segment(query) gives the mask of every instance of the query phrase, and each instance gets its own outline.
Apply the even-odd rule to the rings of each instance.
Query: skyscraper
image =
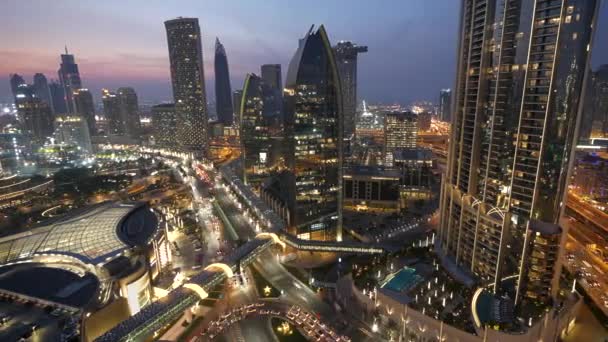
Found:
[[[76,109],[73,97],[74,92],[82,87],[78,66],[75,62],[74,55],[68,53],[67,46],[64,54],[61,55],[61,64],[58,73],[61,84],[63,86],[66,105],[68,113],[75,113]]]
[[[10,77],[10,81],[11,91],[13,95],[14,99],[16,97],[18,90],[19,86],[26,84],[26,83],[22,76],[18,74],[11,74]]]
[[[102,89],[102,100],[104,112],[107,128],[106,134],[117,135],[121,135],[125,134],[125,123],[122,116],[121,109],[120,101],[116,93],[112,92],[107,89]]]
[[[414,149],[417,145],[416,141],[418,128],[416,115],[410,112],[391,112],[385,114],[384,123],[384,150],[385,154],[389,154],[397,149],[404,149],[402,148]]]
[[[33,88],[36,95],[39,98],[44,102],[46,102],[52,109],[52,101],[50,92],[47,80],[44,74],[40,73],[36,73],[33,78]]]
[[[344,138],[349,138],[355,131],[356,112],[357,102],[357,64],[358,54],[368,52],[367,46],[359,46],[349,41],[340,41],[337,45],[333,47],[339,73],[342,91],[344,120]]]
[[[337,67],[325,28],[321,25],[315,32],[313,26],[299,42],[299,47],[290,63],[285,84],[286,160],[287,168],[290,175],[287,189],[288,205],[293,226],[297,234],[304,238],[321,239],[342,238],[341,224],[342,194],[341,188],[342,180],[342,105]]]
[[[265,90],[266,116],[277,117],[279,120],[282,119],[283,99],[283,92],[281,68],[281,64],[266,64],[261,66],[261,77],[264,83]]]
[[[170,103],[168,104],[162,104],[156,105],[151,108],[152,114],[152,119],[153,135],[156,146],[172,150],[175,150],[177,146],[176,126],[177,126],[175,110],[174,104]]]
[[[440,91],[439,106],[439,113],[438,113],[440,121],[450,122],[451,118],[451,89],[443,89]]]
[[[585,118],[587,122],[584,122],[585,126],[585,129],[581,128],[581,138],[597,138],[608,137],[608,64],[600,66],[595,72],[591,73],[590,86],[587,90],[586,100],[589,102],[586,108],[587,110]]]
[[[91,93],[88,89],[80,88],[73,93],[75,106],[77,114],[83,118],[86,122],[89,130],[89,135],[94,135],[97,133],[95,116],[95,108],[93,98]]]
[[[65,95],[63,86],[55,80],[51,80],[49,84],[49,89],[51,98],[52,106],[52,112],[57,115],[58,114],[67,114],[67,107],[65,99]]]
[[[230,82],[230,77],[227,57],[225,49],[219,40],[220,39],[216,37],[215,48],[214,70],[215,72],[215,89],[217,116],[219,121],[225,126],[230,126],[233,122],[233,111],[232,96]]]
[[[243,92],[242,89],[237,90],[233,91],[232,95],[232,99],[234,110],[235,121],[238,125],[240,120],[240,115],[241,101]]]
[[[463,0],[462,4],[459,54],[453,124],[447,176],[442,190],[440,243],[442,251],[459,266],[477,276],[481,283],[490,283],[498,294],[505,290],[502,280],[507,275],[519,275],[514,297],[518,308],[532,302],[549,304],[557,292],[557,282],[560,273],[559,254],[565,235],[559,224],[577,122],[584,77],[588,64],[589,47],[596,2],[579,0],[553,1],[544,0],[482,1]]]
[[[22,126],[22,130],[31,137],[32,142],[37,145],[42,145],[47,137],[51,135],[53,131],[52,113],[48,104],[35,95],[33,87],[26,84],[22,84],[17,88],[15,102],[20,121]]]
[[[264,117],[265,106],[264,97],[264,81],[258,76],[254,74],[247,74],[243,89],[243,99],[240,111],[240,124],[241,155],[243,162],[243,178],[246,184],[257,186],[264,176],[267,176],[267,167],[269,166],[271,145],[269,129],[266,121]]]
[[[137,95],[134,89],[130,87],[122,87],[117,89],[117,94],[119,103],[121,120],[124,123],[123,132],[133,138],[139,138],[141,128],[138,99]]]
[[[177,121],[177,134],[179,146],[182,150],[206,155],[208,139],[208,118],[204,80],[203,58],[200,29],[197,18],[178,18],[165,22],[171,70],[171,75]]]

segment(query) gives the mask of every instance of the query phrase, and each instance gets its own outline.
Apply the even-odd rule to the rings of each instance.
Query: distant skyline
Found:
[[[142,103],[154,103],[172,100],[166,37],[163,21],[180,16],[200,18],[208,99],[215,99],[213,63],[215,37],[219,37],[227,51],[233,90],[241,89],[246,73],[260,73],[260,64],[281,63],[285,75],[289,62],[298,45],[298,39],[302,38],[312,24],[325,24],[332,44],[344,39],[369,47],[369,52],[359,57],[359,98],[370,102],[399,103],[406,104],[416,100],[438,101],[440,88],[453,88],[455,70],[460,0],[388,0],[381,3],[349,0],[296,2],[275,0],[265,1],[204,1],[200,0],[165,2],[107,0],[103,2],[90,0],[75,2],[27,1],[7,0],[0,3],[0,39],[3,43],[0,49],[0,102],[11,102],[9,73],[20,73],[29,83],[35,73],[42,72],[50,79],[55,79],[65,44],[75,56],[81,73],[83,86],[90,89],[97,104],[101,99],[101,88],[134,87]],[[596,43],[608,41],[608,1],[603,1],[600,8],[593,55],[593,67],[608,63],[608,46]]]

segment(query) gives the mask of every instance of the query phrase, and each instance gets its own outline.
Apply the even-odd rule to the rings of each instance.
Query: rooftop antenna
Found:
[[[67,56],[68,52],[67,43],[65,46],[65,53]]]

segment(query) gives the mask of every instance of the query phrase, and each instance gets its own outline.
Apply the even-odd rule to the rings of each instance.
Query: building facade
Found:
[[[286,165],[289,172],[289,184],[286,188],[293,227],[302,238],[341,239],[342,173],[342,136],[343,129],[341,92],[336,62],[324,27],[320,26],[315,32],[313,26],[299,43],[299,47],[290,63],[285,86]]]
[[[558,224],[571,161],[572,149],[588,60],[591,31],[596,9],[596,1],[567,0],[561,1],[537,0],[484,1],[479,2],[464,0],[462,4],[458,68],[447,175],[442,190],[440,243],[442,252],[460,267],[478,278],[481,283],[490,285],[496,295],[505,292],[502,281],[507,275],[517,275],[518,280],[512,297],[519,308],[531,303],[547,305],[557,293],[557,282],[561,268],[555,256],[564,237]]]
[[[71,145],[75,146],[80,150],[86,153],[93,153],[87,120],[81,116],[56,116],[54,124],[55,128],[53,136],[56,144]]]
[[[52,106],[52,112],[55,114],[67,114],[67,107],[65,99],[65,95],[63,86],[56,80],[52,80],[49,84],[49,89],[51,98]]]
[[[416,143],[418,127],[417,116],[410,112],[390,112],[385,114],[384,119],[384,151],[387,156],[397,149],[410,148],[416,148]]]
[[[34,145],[41,146],[52,133],[53,129],[53,116],[50,106],[35,95],[33,87],[26,84],[21,84],[16,91],[15,102],[17,109],[18,116],[23,132],[30,136]]]
[[[340,78],[343,103],[344,123],[344,138],[348,138],[355,133],[357,100],[357,66],[358,54],[368,52],[367,46],[359,46],[349,41],[341,41],[333,47]]]
[[[118,97],[116,93],[111,91],[107,89],[102,89],[102,100],[105,118],[106,126],[106,135],[122,135],[126,132],[124,131],[125,124],[122,119],[122,115],[120,107],[120,102]]]
[[[229,69],[226,51],[222,43],[216,37],[215,48],[215,57],[214,61],[215,79],[215,84],[216,106],[218,120],[225,126],[229,126],[233,124],[233,108]]]
[[[205,155],[208,147],[208,117],[204,79],[203,58],[200,27],[197,18],[178,18],[165,22],[171,71],[171,76],[177,121],[177,135],[179,148],[184,151]]]
[[[50,92],[47,80],[44,74],[40,73],[36,73],[33,78],[33,86],[34,92],[37,97],[41,99],[41,101],[46,102],[52,110],[52,101]]]
[[[282,119],[283,99],[283,90],[281,68],[281,64],[266,64],[261,66],[261,77],[266,87],[267,87],[265,99],[266,105],[266,116],[276,117],[277,118]]]

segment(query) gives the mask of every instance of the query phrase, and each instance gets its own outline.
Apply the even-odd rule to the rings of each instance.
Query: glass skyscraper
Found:
[[[208,117],[204,79],[203,58],[200,27],[197,18],[179,18],[165,21],[169,54],[172,84],[175,106],[177,129],[178,147],[183,151],[192,152],[198,155],[205,155],[208,147]]]
[[[226,51],[224,47],[219,40],[219,38],[216,38],[215,47],[214,69],[215,73],[215,85],[216,105],[218,120],[225,126],[230,126],[233,122],[233,108],[229,69]]]
[[[301,238],[322,239],[341,239],[341,204],[342,132],[343,126],[341,92],[336,64],[333,52],[324,27],[320,26],[315,32],[313,26],[299,43],[299,47],[290,63],[287,75],[285,88],[286,164],[289,171],[288,202],[292,225]]]
[[[503,279],[514,274],[518,280],[512,294],[518,308],[531,303],[549,304],[557,293],[557,283],[561,268],[559,256],[566,235],[559,224],[578,122],[585,74],[588,67],[589,47],[596,6],[594,0],[487,0],[481,1],[463,0],[461,10],[459,55],[448,169],[441,195],[441,215],[440,250],[461,268],[476,276],[481,284],[489,284],[497,295],[506,290]]]
[[[264,176],[268,175],[267,169],[269,165],[271,148],[269,126],[268,128],[267,121],[264,117],[265,107],[265,88],[264,81],[258,76],[254,74],[247,74],[243,89],[243,99],[239,117],[240,137],[242,150],[241,155],[243,162],[243,178],[246,184],[257,186]]]

